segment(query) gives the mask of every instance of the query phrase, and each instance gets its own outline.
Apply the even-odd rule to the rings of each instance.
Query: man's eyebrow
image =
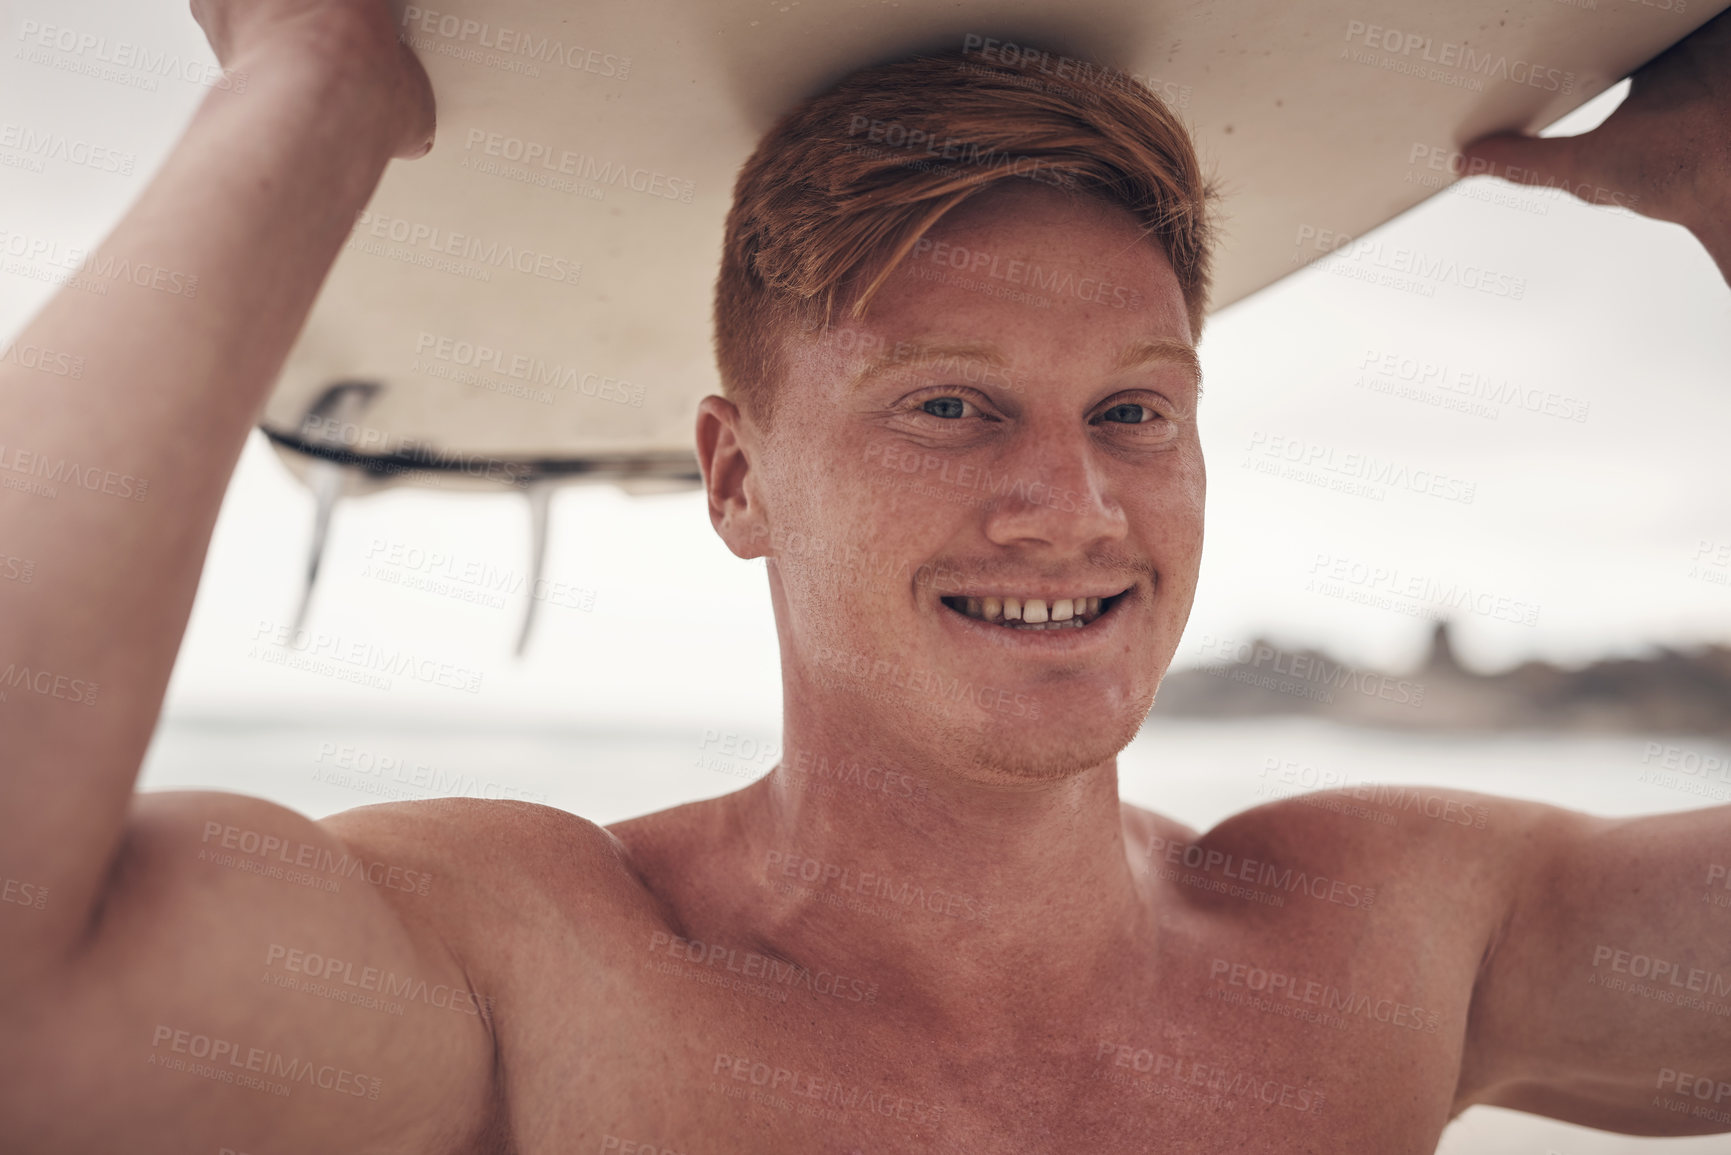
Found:
[[[982,362],[1004,370],[1011,366],[1011,359],[994,344],[930,344],[901,342],[867,362],[850,380],[848,389],[856,389],[875,376],[894,367],[913,367],[934,362],[961,360]],[[1113,373],[1122,373],[1157,364],[1175,362],[1188,370],[1199,394],[1202,387],[1202,373],[1199,359],[1193,346],[1172,338],[1154,338],[1134,342],[1124,350],[1113,367]]]
[[[1199,394],[1202,387],[1202,373],[1199,358],[1193,346],[1178,340],[1167,338],[1155,338],[1135,342],[1124,350],[1114,367],[1114,372],[1125,372],[1164,362],[1176,362],[1188,369]]]
[[[872,359],[855,374],[849,383],[849,390],[856,389],[868,380],[888,369],[899,367],[911,367],[936,362],[963,360],[982,362],[998,368],[1008,369],[1012,360],[993,344],[930,344],[901,342]]]

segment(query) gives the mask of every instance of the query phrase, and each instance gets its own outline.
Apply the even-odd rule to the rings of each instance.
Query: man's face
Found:
[[[790,710],[811,708],[834,739],[857,741],[915,764],[947,764],[980,781],[1061,777],[1103,763],[1134,737],[1176,647],[1191,606],[1202,544],[1205,477],[1196,420],[1199,387],[1184,301],[1170,264],[1122,207],[1016,180],[981,194],[948,215],[886,281],[864,320],[793,338],[773,429],[752,437],[757,550],[768,553]]]

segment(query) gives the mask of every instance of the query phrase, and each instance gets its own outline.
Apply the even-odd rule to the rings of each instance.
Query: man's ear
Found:
[[[696,426],[697,455],[704,482],[712,526],[737,557],[749,559],[764,555],[768,529],[761,502],[755,497],[759,478],[753,474],[751,435],[747,419],[733,402],[713,394],[700,401]]]

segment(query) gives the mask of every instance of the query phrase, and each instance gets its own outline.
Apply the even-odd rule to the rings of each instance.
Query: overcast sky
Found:
[[[1498,668],[1534,655],[1569,662],[1651,646],[1731,640],[1731,293],[1697,244],[1677,227],[1477,179],[1438,196],[1368,237],[1378,248],[1301,272],[1212,318],[1201,348],[1207,386],[1202,418],[1211,475],[1209,534],[1200,595],[1179,661],[1196,661],[1204,638],[1246,639],[1259,633],[1385,666],[1415,661],[1437,591],[1468,588],[1486,611],[1459,614],[1459,646],[1470,662]],[[260,636],[290,619],[312,510],[309,497],[254,435],[227,498],[171,691],[171,711],[415,710],[627,723],[713,719],[771,725],[780,705],[773,630],[761,564],[734,560],[713,536],[697,494],[631,499],[605,488],[568,489],[555,498],[548,575],[557,586],[526,660],[510,658],[522,595],[483,605],[411,586],[434,565],[495,567],[509,590],[527,566],[527,513],[520,498],[398,492],[342,506],[310,625],[334,638],[416,652],[481,675],[479,693],[399,679],[389,692],[275,664]],[[45,67],[16,57],[19,22],[48,15],[205,52],[183,2],[12,4],[0,85],[0,122],[65,133],[108,149],[99,162],[32,164],[0,146],[0,230],[88,246],[110,227],[167,152],[203,89],[171,78],[149,92]],[[1366,282],[1401,247],[1476,263],[1523,287],[1519,300],[1444,282],[1395,289]],[[1351,454],[1366,454],[1441,492],[1386,485],[1366,495],[1329,487]],[[52,289],[8,267],[0,276],[0,332],[15,333]],[[1553,129],[1573,132],[1599,120],[1621,96],[1623,85]],[[1288,454],[1312,460],[1306,477],[1282,476]]]

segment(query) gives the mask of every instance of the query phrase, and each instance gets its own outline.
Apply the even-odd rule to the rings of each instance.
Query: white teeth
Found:
[[[1104,599],[1097,597],[1058,598],[1048,601],[1042,598],[1023,599],[993,595],[989,596],[962,596],[944,599],[951,608],[971,618],[1014,628],[1041,630],[1085,627],[1099,618],[1104,610]]]

